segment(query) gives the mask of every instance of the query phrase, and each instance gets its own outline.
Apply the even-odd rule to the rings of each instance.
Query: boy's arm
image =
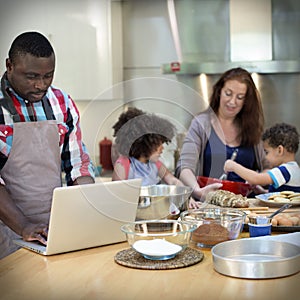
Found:
[[[224,165],[224,171],[228,173],[229,172],[233,172],[235,173],[252,185],[268,185],[273,184],[273,182],[269,174],[267,173],[259,173],[255,171],[248,169],[237,163],[231,160],[227,160]]]

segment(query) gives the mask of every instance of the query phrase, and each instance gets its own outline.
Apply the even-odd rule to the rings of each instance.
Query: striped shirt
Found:
[[[72,185],[73,181],[82,176],[89,176],[94,177],[94,168],[82,139],[81,129],[79,123],[80,119],[78,110],[74,102],[69,95],[58,89],[53,86],[49,87],[47,92],[41,101],[33,103],[25,100],[15,93],[4,75],[3,81],[5,90],[12,100],[20,122],[29,122],[51,120],[56,120],[60,139],[59,145],[61,154],[62,169],[66,174],[66,179],[67,185]],[[3,106],[4,102],[4,91],[0,90],[0,171],[6,162],[11,150],[13,140],[14,122],[11,113]]]
[[[269,188],[269,192],[277,192],[289,190],[288,191],[300,192],[300,169],[298,164],[295,160],[290,162],[286,163],[267,171],[268,173],[271,177],[273,181],[273,183]]]

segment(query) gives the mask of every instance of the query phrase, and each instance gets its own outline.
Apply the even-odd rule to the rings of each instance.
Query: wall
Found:
[[[166,0],[126,0],[122,1],[96,0],[28,0],[24,1],[12,0],[0,0],[0,34],[1,38],[0,53],[0,72],[4,71],[4,63],[10,43],[19,32],[34,29],[47,33],[56,32],[59,36],[59,48],[54,44],[58,61],[57,67],[63,69],[60,83],[56,77],[58,87],[62,87],[72,94],[82,114],[82,126],[84,139],[95,162],[99,161],[98,142],[105,136],[112,138],[111,127],[123,109],[123,103],[137,106],[145,110],[158,113],[172,120],[176,125],[180,133],[187,129],[190,119],[207,105],[206,99],[211,86],[218,76],[211,76],[205,91],[201,89],[201,77],[185,76],[179,78],[174,75],[162,75],[161,64],[178,60],[170,28]],[[192,60],[200,55],[201,59],[226,59],[230,57],[227,34],[229,24],[226,18],[228,0],[179,0],[185,10],[186,4],[201,2],[203,6],[201,10],[189,16],[191,20],[197,22],[197,26],[185,28],[185,38],[189,37],[194,50],[188,57]],[[277,120],[295,123],[300,131],[299,111],[300,83],[299,74],[274,74],[265,76],[260,85],[263,98],[267,126]],[[274,30],[273,46],[276,59],[289,59],[299,57],[300,50],[299,33],[299,2],[295,0],[273,0]],[[102,39],[100,46],[105,47],[100,65],[94,61],[95,40],[91,43],[85,41],[90,34],[94,35],[96,31]],[[165,157],[167,165],[172,168],[172,152],[176,144],[176,140],[166,151]],[[88,79],[92,84],[83,84],[79,79]],[[96,20],[91,17],[91,11],[96,12]],[[295,39],[297,43],[290,43],[291,39]],[[97,73],[101,79],[95,79]],[[221,42],[222,46],[213,43]],[[73,43],[79,44],[78,49]],[[79,26],[83,21],[84,27]],[[67,59],[60,59],[61,55]],[[74,57],[70,54],[76,52]],[[77,97],[76,93],[83,95]],[[197,38],[193,39],[194,34]]]
[[[75,100],[85,100],[94,99],[100,93],[111,86],[116,78],[114,73],[122,74],[122,63],[120,59],[122,56],[122,47],[116,47],[112,50],[113,45],[112,36],[113,25],[117,27],[115,20],[112,24],[111,14],[112,6],[110,1],[104,0],[54,0],[50,1],[44,0],[28,0],[24,1],[12,0],[8,1],[0,0],[1,9],[0,18],[0,34],[1,38],[0,53],[0,71],[3,72],[5,66],[4,62],[10,45],[13,39],[20,33],[28,30],[39,31],[49,38],[53,46],[56,53],[56,71],[53,83],[69,92]],[[119,32],[118,38],[121,38],[121,30],[114,31],[114,37]],[[117,60],[118,64],[113,61]]]
[[[153,76],[161,79],[161,90],[155,85],[157,92],[155,96],[162,101],[155,101],[147,99],[138,99],[136,105],[149,110],[158,112],[171,118],[179,121],[181,125],[180,130],[184,131],[191,117],[205,106],[213,84],[219,76],[218,74],[209,76],[205,86],[201,85],[201,76],[184,75],[180,76],[168,75],[164,78],[161,74],[160,65],[178,60],[176,53],[168,20],[167,1],[128,0],[123,2],[124,60],[124,78],[128,80],[140,77],[148,78]],[[181,16],[186,23],[179,23],[182,34],[182,48],[183,56],[188,62],[229,60],[230,56],[229,26],[228,9],[229,1],[219,0],[210,1],[206,0],[174,1],[181,9]],[[300,132],[300,120],[298,115],[300,110],[300,73],[283,74],[279,73],[276,74],[258,74],[258,87],[261,92],[267,127],[276,122],[288,122],[294,124]],[[272,0],[272,27],[273,59],[280,60],[299,60],[300,46],[299,32],[300,22],[300,2],[296,0],[281,1],[277,0]],[[181,106],[175,114],[170,109],[169,102],[173,102],[173,106]],[[195,97],[190,97],[186,92],[189,88],[193,88]],[[173,80],[183,85],[170,84]],[[164,96],[170,101],[165,105]],[[300,150],[296,156],[300,161]],[[193,9],[189,9],[191,4]]]
[[[121,96],[106,92],[115,84],[122,81],[123,77],[122,34],[122,19],[120,1],[96,0],[28,0],[24,1],[14,0],[0,0],[0,34],[1,38],[0,51],[0,73],[5,72],[5,63],[10,45],[16,36],[25,31],[38,31],[47,36],[52,44],[56,54],[56,68],[53,84],[65,90],[76,102],[82,114],[82,127],[85,142],[96,164],[99,160],[98,142],[105,135],[111,135],[111,122],[104,123],[111,111],[122,105]]]
[[[176,76],[172,75],[162,75],[161,66],[164,62],[178,61],[169,24],[167,5],[167,1],[156,0],[150,1],[126,0],[122,2],[123,19],[124,79],[127,83],[125,86],[126,94],[125,103],[136,106],[148,112],[155,112],[164,117],[170,119],[177,127],[179,132],[185,132],[194,110],[201,110],[201,102],[197,100],[199,96],[197,92],[188,85],[178,82]],[[176,146],[176,139],[165,149],[163,156],[164,161],[170,169],[174,168],[173,152]]]

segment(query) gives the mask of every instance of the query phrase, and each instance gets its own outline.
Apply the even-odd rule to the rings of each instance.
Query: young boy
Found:
[[[244,179],[250,184],[255,185],[263,185],[261,186],[269,185],[269,192],[289,191],[300,192],[300,169],[298,164],[295,159],[295,156],[298,150],[299,144],[299,135],[295,126],[284,123],[276,124],[265,131],[262,137],[267,160],[269,161],[271,169],[262,173],[258,173],[252,170],[250,170],[231,160],[226,160],[224,167],[225,172],[234,172]]]

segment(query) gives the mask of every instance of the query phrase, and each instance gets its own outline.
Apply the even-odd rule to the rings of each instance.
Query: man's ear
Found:
[[[12,69],[12,63],[10,59],[8,57],[6,60],[6,67],[7,71],[11,71]]]

